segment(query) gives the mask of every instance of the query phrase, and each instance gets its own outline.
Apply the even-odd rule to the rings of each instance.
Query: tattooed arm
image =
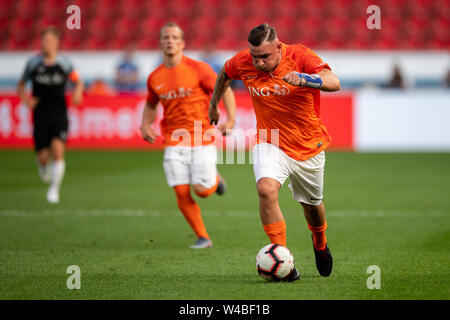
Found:
[[[223,66],[219,73],[216,81],[215,86],[210,103],[209,110],[209,114],[210,124],[215,124],[216,126],[220,118],[220,114],[217,107],[220,101],[227,90],[232,91],[229,87],[231,83],[232,79],[228,77],[224,70]]]

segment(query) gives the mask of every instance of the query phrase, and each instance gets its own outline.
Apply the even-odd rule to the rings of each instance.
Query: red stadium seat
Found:
[[[15,1],[7,0],[0,0],[0,11],[6,12],[10,12],[10,11],[14,10],[16,3]],[[20,3],[19,4],[20,6]]]
[[[69,48],[78,48],[87,47],[94,50],[117,48],[130,41],[139,40],[141,47],[147,49],[158,49],[159,28],[167,21],[174,21],[180,24],[192,48],[199,48],[210,42],[216,42],[221,49],[236,50],[235,46],[246,46],[246,38],[251,28],[265,21],[275,26],[282,41],[287,42],[300,42],[313,48],[318,45],[322,49],[410,49],[448,49],[450,21],[448,15],[450,2],[446,0],[395,0],[385,1],[359,0],[337,0],[330,2],[318,0],[303,1],[293,0],[230,0],[225,2],[218,0],[131,0],[127,1],[107,0],[75,0],[71,1],[59,0],[0,0],[0,25],[1,47],[8,50],[33,49],[40,43],[39,30],[48,25],[55,25],[64,30],[66,17],[65,10],[69,4],[75,4],[81,7],[82,38],[70,36],[63,40],[63,46]],[[368,30],[365,25],[367,7],[374,3],[380,6],[382,14],[382,30]],[[109,30],[102,35],[93,29],[103,28]]]
[[[158,39],[156,38],[148,38],[142,37],[144,38],[139,38],[137,41],[137,47],[140,49],[146,49],[146,50],[150,49],[154,49],[158,47],[159,43]]]
[[[158,34],[162,25],[167,21],[161,17],[157,16],[149,16],[147,17],[141,21],[140,26],[139,28],[140,32],[147,33]]]
[[[8,49],[13,50],[24,50],[28,48],[29,48],[30,42],[30,33],[23,29],[12,29],[12,31],[9,40],[5,43],[5,47]]]
[[[5,14],[4,16],[0,15],[0,33],[1,37],[0,38],[4,39],[4,36],[5,38],[7,32],[5,31],[8,31],[11,24],[10,21],[9,16],[8,18]]]
[[[223,50],[231,48],[234,48],[234,50],[237,50],[238,46],[238,40],[233,38],[229,38],[222,37],[218,38],[214,41],[215,48],[219,50]]]
[[[92,0],[71,0],[70,3],[65,4],[68,6],[69,4],[71,5],[75,5],[79,6],[83,13],[93,7],[94,7],[95,2],[97,2],[98,1],[93,2]]]
[[[71,30],[70,32],[66,32],[62,38],[61,48],[65,50],[80,50],[81,48],[83,38],[82,40],[81,32],[78,30]]]

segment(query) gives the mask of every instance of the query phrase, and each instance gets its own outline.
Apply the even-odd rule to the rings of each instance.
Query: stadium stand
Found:
[[[213,0],[172,0],[168,2],[164,0],[77,0],[73,1],[59,0],[0,0],[0,50],[33,50],[39,48],[39,30],[45,25],[56,25],[64,30],[62,46],[64,50],[115,50],[120,49],[130,42],[136,43],[139,50],[156,49],[158,45],[158,32],[161,25],[168,20],[175,21],[184,28],[190,49],[202,49],[213,42],[215,49],[226,50],[244,48],[246,44],[246,36],[250,28],[260,23],[267,21],[277,28],[281,40],[289,43],[298,42],[317,49],[364,50],[416,50],[449,49],[449,41],[450,17],[449,0],[377,0],[298,1],[294,0],[231,0],[227,1]],[[367,7],[374,3],[380,6],[382,17],[381,29],[371,33],[369,39],[366,32]],[[65,26],[67,5],[76,4],[81,8],[81,30],[68,30]]]

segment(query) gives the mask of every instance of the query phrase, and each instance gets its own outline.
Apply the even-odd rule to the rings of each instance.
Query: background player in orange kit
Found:
[[[327,226],[322,198],[325,157],[324,151],[332,140],[320,118],[320,91],[336,91],[340,89],[340,81],[331,71],[330,67],[311,50],[301,45],[286,45],[278,40],[275,29],[267,24],[261,24],[251,30],[248,38],[249,49],[240,52],[227,61],[219,73],[209,110],[210,121],[217,124],[220,116],[216,106],[232,79],[241,79],[251,95],[257,121],[258,137],[257,144],[254,149],[254,170],[260,203],[260,215],[264,230],[272,242],[286,246],[286,225],[278,201],[278,192],[285,180],[289,177],[293,196],[303,207],[305,217],[312,234],[317,269],[322,276],[328,276],[332,270],[332,256],[327,244],[325,233]],[[297,280],[300,276],[296,267],[288,281]],[[278,130],[275,136],[260,133]]]
[[[176,23],[166,23],[160,31],[160,46],[164,55],[163,63],[150,74],[147,81],[148,93],[146,106],[143,113],[141,131],[144,139],[151,143],[155,141],[156,135],[151,126],[156,116],[156,108],[159,101],[163,105],[164,113],[161,123],[161,130],[164,137],[164,168],[169,186],[173,187],[177,198],[178,207],[196,234],[198,239],[190,248],[204,248],[211,247],[212,243],[202,220],[200,208],[191,195],[190,186],[199,197],[207,197],[215,192],[221,195],[225,192],[225,182],[216,170],[217,152],[212,137],[207,135],[214,127],[209,124],[208,113],[208,101],[213,90],[217,75],[208,64],[188,58],[182,53],[185,46],[183,31]],[[235,102],[233,92],[229,89],[224,92],[223,99],[229,118],[219,128],[223,134],[234,127],[235,119]]]

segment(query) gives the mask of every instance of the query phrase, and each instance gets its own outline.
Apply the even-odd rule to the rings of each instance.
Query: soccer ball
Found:
[[[263,278],[268,281],[280,281],[286,278],[291,272],[294,268],[294,260],[293,256],[289,250],[285,247],[281,245],[277,244],[270,244],[265,246],[261,249],[257,255],[256,260],[256,265],[258,273]]]

